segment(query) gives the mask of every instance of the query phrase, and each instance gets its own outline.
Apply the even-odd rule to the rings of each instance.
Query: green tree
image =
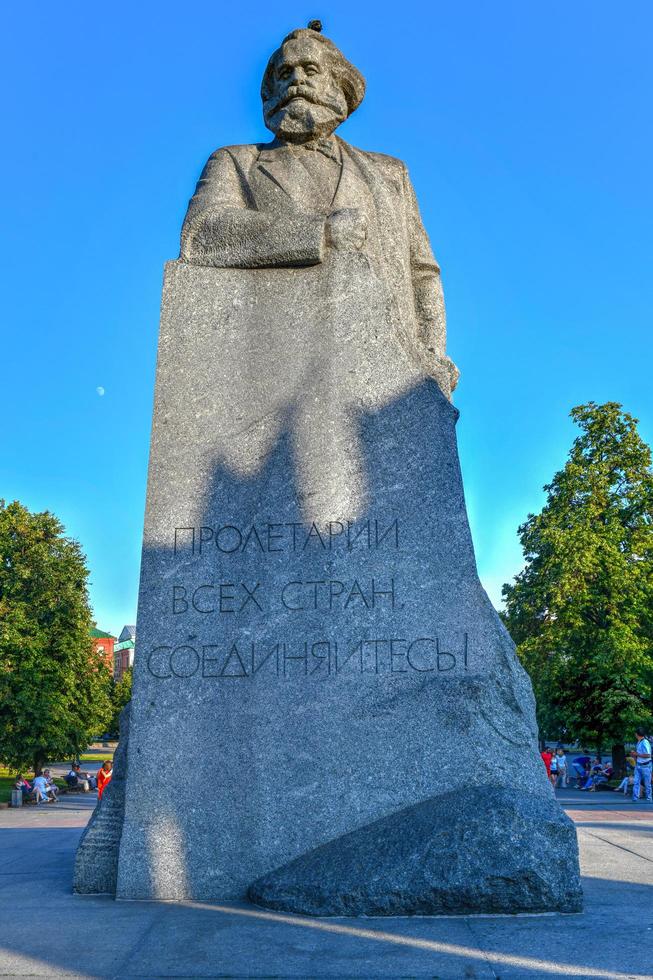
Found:
[[[598,405],[592,402],[572,409],[571,416],[582,431],[572,445],[566,465],[545,488],[548,500],[539,515],[530,515],[518,531],[526,564],[512,585],[504,585],[505,622],[516,643],[520,657],[534,684],[541,731],[550,738],[562,735],[601,747],[631,739],[635,723],[650,721],[653,711],[653,480],[650,449],[637,433],[637,421],[614,402]]]
[[[78,543],[65,536],[62,524],[51,512],[32,513],[17,501],[7,504],[0,500],[0,760],[19,769],[30,764],[38,771],[48,758],[69,758],[82,751],[110,716],[109,671],[95,652],[90,635],[92,620],[88,601],[86,560]]]
[[[108,728],[111,733],[119,733],[119,718],[122,710],[131,699],[133,670],[130,666],[124,673],[118,682],[113,683],[111,692],[112,714],[111,720]]]

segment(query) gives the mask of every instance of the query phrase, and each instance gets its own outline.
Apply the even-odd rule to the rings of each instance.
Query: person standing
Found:
[[[635,752],[635,757],[636,761],[635,768],[633,788],[633,802],[638,802],[640,795],[640,787],[643,782],[646,801],[650,803],[653,802],[652,791],[652,782],[651,773],[652,767],[651,742],[646,736],[644,729],[640,727],[636,729],[636,736],[637,742]]]
[[[106,787],[110,782],[112,778],[112,761],[106,760],[98,772],[97,777],[98,799],[101,800],[104,791]]]
[[[558,747],[556,751],[557,769],[557,781],[556,785],[558,789],[561,786],[568,787],[567,760],[563,747]]]
[[[541,753],[541,757],[546,769],[547,779],[551,782],[551,768],[552,754],[548,748],[545,745]]]

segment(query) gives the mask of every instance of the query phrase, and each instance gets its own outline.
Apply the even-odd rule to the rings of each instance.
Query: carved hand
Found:
[[[459,370],[452,360],[445,354],[437,351],[432,347],[426,347],[426,357],[423,362],[426,371],[437,380],[443,390],[448,387],[447,396],[455,389],[460,375]]]
[[[328,218],[326,224],[326,243],[336,249],[343,250],[362,250],[367,234],[367,216],[357,208],[345,208],[334,212]]]
[[[460,376],[460,371],[452,360],[446,354],[442,358],[449,374],[451,389],[452,393],[456,387]]]

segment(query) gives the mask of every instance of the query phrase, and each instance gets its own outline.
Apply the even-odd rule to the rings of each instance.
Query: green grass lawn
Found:
[[[79,762],[102,762],[106,760],[113,760],[114,750],[109,748],[90,752],[86,752],[79,757]]]
[[[0,766],[0,803],[5,803],[10,801],[11,797],[11,791],[15,782],[15,775],[10,773],[6,768]]]

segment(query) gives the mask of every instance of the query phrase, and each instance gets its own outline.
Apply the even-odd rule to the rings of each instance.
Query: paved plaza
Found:
[[[117,902],[105,897],[81,897],[70,894],[75,845],[95,803],[95,795],[66,797],[56,806],[0,811],[0,977],[169,978],[202,977],[310,978],[535,977],[649,978],[653,976],[653,807],[607,793],[585,794],[570,790],[561,792],[561,802],[578,825],[586,911],[577,915],[379,919],[313,919],[270,913],[246,905],[194,903],[172,904]]]

